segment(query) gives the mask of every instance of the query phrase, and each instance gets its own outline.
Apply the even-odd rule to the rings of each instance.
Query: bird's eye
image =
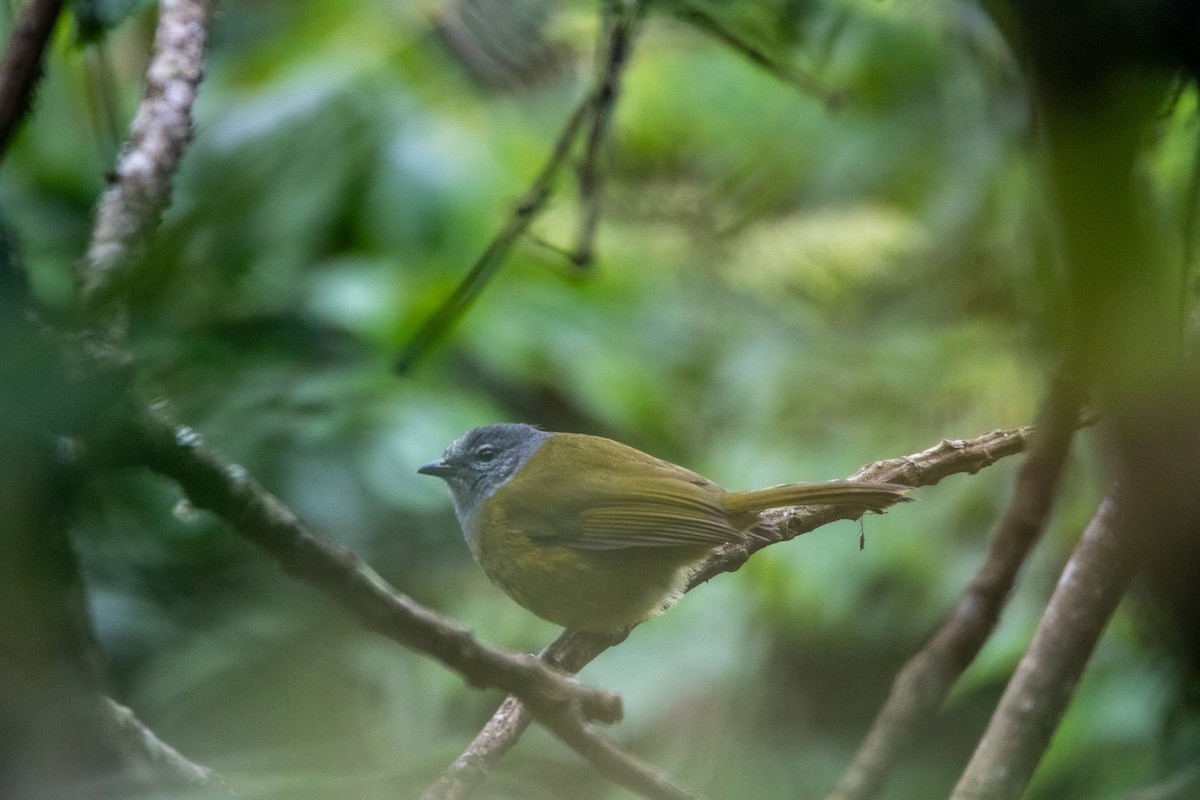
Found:
[[[475,457],[477,461],[484,463],[491,462],[496,456],[496,448],[489,444],[483,444],[475,450]]]

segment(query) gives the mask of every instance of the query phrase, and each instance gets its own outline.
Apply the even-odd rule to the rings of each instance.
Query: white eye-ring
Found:
[[[496,456],[496,448],[492,445],[488,444],[484,444],[477,447],[474,453],[476,461],[484,463],[491,462]]]

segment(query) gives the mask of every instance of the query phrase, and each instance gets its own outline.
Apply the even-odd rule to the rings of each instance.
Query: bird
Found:
[[[797,505],[841,505],[879,512],[906,498],[910,486],[861,481],[785,484],[755,491],[729,491],[695,472],[613,440],[588,434],[550,432],[525,423],[498,423],[476,428],[457,438],[438,459],[419,467],[418,473],[439,477],[447,483],[457,518],[472,555],[489,579],[527,610],[548,621],[576,631],[607,633],[625,630],[665,610],[682,593],[689,573],[718,546],[745,543],[752,538],[779,538],[778,524],[761,516],[763,511]]]

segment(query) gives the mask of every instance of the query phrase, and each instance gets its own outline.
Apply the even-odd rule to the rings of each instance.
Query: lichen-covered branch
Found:
[[[102,315],[118,292],[116,286],[137,265],[170,200],[172,180],[192,135],[192,108],[202,76],[208,22],[213,0],[161,0],[153,54],[147,73],[144,95],[99,205],[87,252],[78,269],[77,282],[85,306]]]

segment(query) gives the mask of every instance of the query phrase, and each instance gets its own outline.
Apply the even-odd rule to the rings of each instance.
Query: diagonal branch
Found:
[[[953,474],[974,474],[1005,457],[1022,452],[1030,441],[1032,429],[1025,427],[1009,430],[997,430],[969,440],[944,441],[933,447],[913,455],[873,463],[861,469],[851,478],[895,482],[915,487],[933,485]],[[484,780],[492,768],[517,741],[532,720],[532,715],[517,698],[508,697],[468,747],[431,785],[424,796],[424,800],[458,800],[465,797]],[[629,631],[608,635],[565,631],[540,654],[542,659],[568,673],[577,672],[607,649],[623,641]],[[736,570],[756,551],[769,543],[756,540],[748,546],[726,548],[716,552],[690,579],[688,590],[720,573]],[[837,519],[856,516],[846,509],[806,508],[787,511],[784,525],[785,539],[793,538]]]
[[[31,0],[22,9],[0,66],[0,159],[2,159],[20,122],[28,112],[36,84],[41,75],[43,55],[63,7],[63,0]]]
[[[103,702],[107,725],[118,740],[159,776],[157,786],[187,788],[209,791],[211,797],[232,797],[232,792],[228,791],[223,777],[211,769],[193,762],[162,740],[136,716],[132,710],[108,697]]]
[[[146,76],[146,84],[142,100],[121,153],[111,175],[110,184],[101,199],[87,252],[76,273],[82,302],[89,310],[105,312],[117,293],[117,285],[137,265],[170,200],[171,182],[193,132],[191,110],[202,77],[207,25],[213,0],[161,0],[153,54]]]
[[[970,761],[951,796],[951,800],[1014,800],[1021,797],[1056,729],[1097,642],[1134,575],[1139,560],[1118,496],[1109,495],[1091,520],[1061,576],[1032,641],[1010,681]]]
[[[1078,418],[1083,392],[1064,370],[1046,392],[1029,452],[1017,475],[1015,488],[1008,508],[991,535],[985,560],[931,640],[898,672],[889,695],[855,757],[828,800],[866,800],[879,794],[887,776],[905,748],[932,718],[963,671],[972,662],[995,627],[1022,564],[1045,529]]]

